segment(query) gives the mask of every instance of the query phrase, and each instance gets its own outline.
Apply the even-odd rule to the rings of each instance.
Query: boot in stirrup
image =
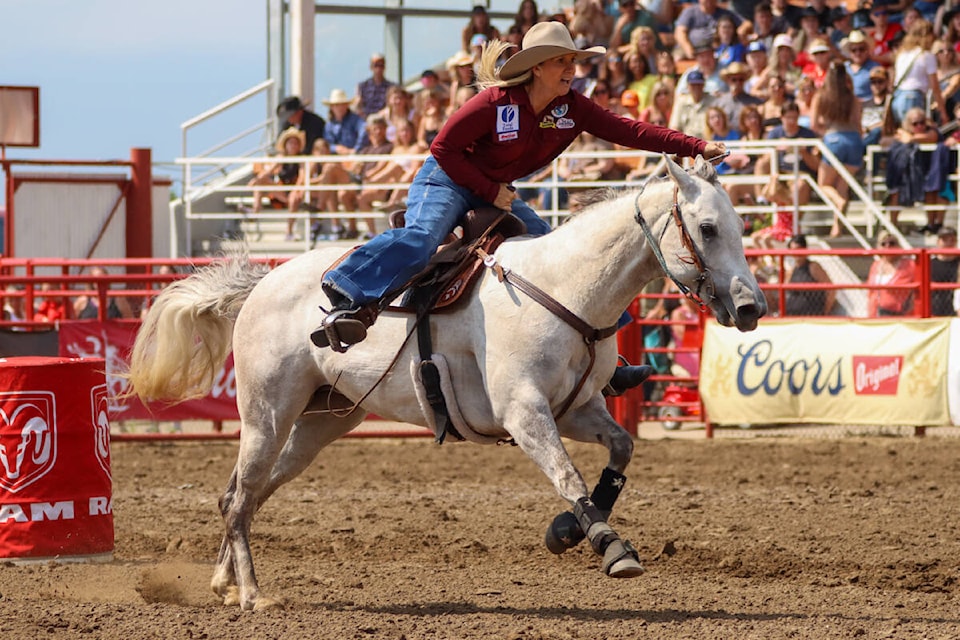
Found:
[[[310,337],[313,344],[318,347],[323,348],[329,346],[336,352],[343,353],[351,346],[364,340],[367,334],[367,327],[356,315],[362,310],[358,308],[332,310],[324,319],[320,327],[312,332]]]
[[[636,387],[641,384],[654,373],[653,367],[646,365],[626,365],[617,367],[607,386],[603,390],[603,395],[608,396],[619,396],[628,390]]]

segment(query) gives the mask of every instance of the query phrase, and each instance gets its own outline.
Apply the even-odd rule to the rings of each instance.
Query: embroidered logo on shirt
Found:
[[[561,129],[569,129],[575,127],[575,123],[572,119],[566,118],[559,118],[556,123],[556,128]]]
[[[519,107],[516,105],[504,105],[497,107],[497,122],[496,129],[498,136],[498,141],[503,141],[518,139],[519,123]]]
[[[497,107],[497,120],[496,133],[501,134],[511,132],[517,132],[519,129],[519,109],[518,105],[504,105]]]
[[[565,104],[562,104],[557,106],[552,109],[551,114],[556,118],[562,118],[566,115],[568,111],[569,105]]]
[[[539,127],[544,129],[549,128],[556,128],[556,124],[552,115],[545,115],[539,124]]]

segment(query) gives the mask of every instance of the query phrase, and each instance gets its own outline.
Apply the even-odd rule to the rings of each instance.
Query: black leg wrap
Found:
[[[600,478],[591,495],[591,500],[604,516],[604,520],[608,518],[624,486],[626,480],[625,476],[607,467],[603,471]]]
[[[607,523],[599,510],[589,498],[580,498],[574,506],[574,514],[596,554],[603,555],[609,545],[620,538]]]

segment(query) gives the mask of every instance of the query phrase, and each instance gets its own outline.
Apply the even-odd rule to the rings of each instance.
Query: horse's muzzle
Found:
[[[751,331],[756,329],[759,320],[767,311],[766,299],[756,284],[752,287],[745,283],[738,277],[734,276],[731,281],[731,298],[734,311],[732,318],[736,327],[741,331]]]

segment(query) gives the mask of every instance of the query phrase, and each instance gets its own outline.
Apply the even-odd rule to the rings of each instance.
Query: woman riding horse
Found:
[[[520,198],[511,184],[551,163],[583,130],[625,147],[690,156],[712,157],[725,153],[724,143],[707,142],[666,128],[618,116],[571,89],[575,62],[606,52],[604,46],[577,50],[566,27],[557,21],[534,24],[523,38],[522,49],[494,73],[496,61],[510,44],[492,40],[483,51],[480,85],[485,89],[452,115],[431,146],[431,153],[410,186],[404,228],[389,230],[359,248],[323,277],[322,287],[333,307],[311,338],[315,345],[341,351],[364,339],[373,314],[365,313],[365,308],[395,291],[425,267],[439,245],[469,209],[492,206],[511,212],[525,223],[529,235],[544,235],[551,227]],[[639,384],[650,374],[649,366],[619,367],[609,385],[615,394]]]

